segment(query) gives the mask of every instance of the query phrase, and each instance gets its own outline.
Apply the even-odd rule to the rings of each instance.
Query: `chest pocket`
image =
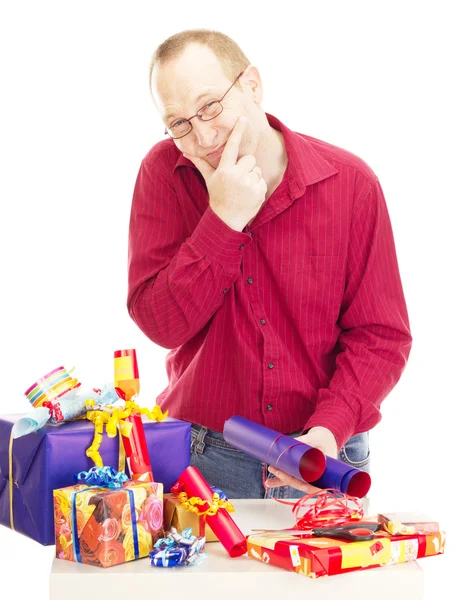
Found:
[[[332,338],[334,329],[338,319],[343,295],[344,281],[342,259],[337,256],[313,255],[293,255],[289,258],[284,258],[281,264],[280,283],[281,299],[284,303],[294,329],[298,330],[308,345],[319,344]]]

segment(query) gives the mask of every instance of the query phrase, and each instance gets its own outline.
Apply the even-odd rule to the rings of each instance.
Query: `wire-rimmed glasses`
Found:
[[[198,116],[203,121],[208,121],[217,117],[223,110],[222,101],[243,74],[243,70],[230,87],[219,100],[212,100],[197,111],[197,113],[188,119],[179,119],[170,126],[166,128],[164,134],[169,136],[174,139],[178,139],[183,137],[192,131],[192,125],[191,120]]]

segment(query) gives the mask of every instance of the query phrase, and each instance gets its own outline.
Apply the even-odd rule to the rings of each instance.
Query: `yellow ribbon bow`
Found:
[[[211,503],[198,497],[190,497],[184,492],[180,492],[178,495],[178,499],[184,509],[188,511],[196,514],[201,517],[206,516],[214,516],[220,508],[224,508],[229,512],[234,512],[234,508],[230,501],[220,499],[219,493],[214,492]],[[203,506],[208,503],[208,509],[201,511],[197,506]]]
[[[103,410],[89,410],[86,414],[86,418],[94,423],[95,427],[94,436],[91,446],[86,451],[86,455],[93,460],[96,467],[103,467],[103,461],[99,452],[103,437],[104,424],[108,437],[115,437],[118,432],[125,437],[129,437],[133,425],[125,419],[132,414],[144,414],[152,421],[162,422],[168,415],[168,411],[162,413],[159,405],[155,405],[151,410],[141,407],[131,400],[125,402],[125,408],[114,408],[110,405],[106,406]],[[94,406],[94,400],[90,399],[85,402],[85,406]]]

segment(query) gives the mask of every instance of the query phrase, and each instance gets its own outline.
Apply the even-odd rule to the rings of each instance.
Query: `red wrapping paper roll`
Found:
[[[223,508],[219,508],[216,514],[212,516],[208,515],[205,518],[209,526],[232,558],[240,556],[247,552],[247,546],[245,537],[233,520],[227,510]],[[183,471],[178,480],[182,485],[186,493],[190,497],[198,497],[205,501],[210,505],[213,499],[213,492],[210,487],[196,467],[190,466]]]
[[[146,482],[152,482],[154,481],[150,459],[141,416],[140,414],[132,414],[125,419],[132,424],[131,432],[129,437],[122,436],[125,452],[127,459],[128,467],[131,479]]]

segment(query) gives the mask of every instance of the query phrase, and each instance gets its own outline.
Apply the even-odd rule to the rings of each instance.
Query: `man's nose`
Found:
[[[217,133],[212,122],[210,121],[203,121],[197,117],[197,118],[193,120],[193,131],[196,138],[200,146],[205,148],[214,146],[214,141]]]

